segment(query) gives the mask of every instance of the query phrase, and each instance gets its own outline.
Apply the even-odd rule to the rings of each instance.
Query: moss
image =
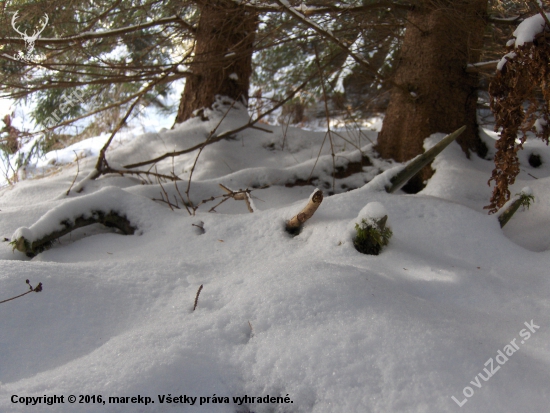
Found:
[[[529,206],[530,208],[532,202],[534,202],[534,196],[529,194],[526,194],[522,192],[523,193],[517,194],[515,194],[520,196],[520,205],[524,207],[525,208],[529,209]]]
[[[363,218],[361,223],[354,226],[357,233],[356,237],[353,239],[353,243],[356,250],[364,254],[375,255],[379,254],[384,246],[388,245],[390,239],[393,234],[390,228],[385,226],[385,219],[379,221],[381,225],[376,224],[372,225],[366,222]]]

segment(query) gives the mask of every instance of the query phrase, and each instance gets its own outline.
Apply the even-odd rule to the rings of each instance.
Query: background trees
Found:
[[[468,156],[471,150],[483,157],[488,150],[478,136],[477,111],[477,101],[478,75],[467,71],[468,64],[479,62],[487,19],[487,1],[483,0],[423,2],[408,13],[404,39],[392,78],[393,84],[390,103],[378,142],[377,149],[384,158],[392,158],[398,161],[405,161],[423,152],[423,139],[435,132],[450,133],[463,125],[467,126],[466,131],[457,139]],[[414,180],[409,182],[409,190],[414,192],[422,188],[422,181],[430,176],[430,170],[426,169]]]
[[[229,0],[205,0],[197,2],[200,17],[195,34],[193,51],[194,56],[191,68],[192,74],[187,79],[175,122],[180,123],[193,116],[193,112],[202,108],[209,107],[214,101],[216,95],[226,96],[248,106],[248,95],[250,79],[252,72],[252,56],[258,15],[255,9]]]
[[[154,106],[172,116],[177,110],[168,106],[165,99],[174,80],[187,79],[175,118],[176,123],[186,120],[200,109],[213,103],[216,95],[223,95],[246,104],[251,93],[251,103],[260,110],[293,95],[285,110],[296,123],[304,119],[304,107],[310,106],[314,114],[316,102],[327,98],[330,114],[349,119],[365,116],[389,105],[377,146],[382,157],[405,161],[422,152],[423,139],[434,132],[450,132],[465,123],[467,130],[458,141],[467,154],[485,155],[486,149],[477,135],[476,110],[479,104],[480,72],[486,66],[491,72],[496,63],[472,67],[481,59],[493,57],[526,9],[514,2],[489,2],[485,0],[378,1],[374,0],[277,2],[217,0],[163,0],[131,1],[104,0],[73,3],[69,1],[8,3],[2,15],[0,94],[21,102],[31,99],[35,102],[30,117],[45,129],[45,142],[66,139],[68,134],[84,136],[116,129],[129,118],[127,111]],[[34,61],[21,61],[14,57],[24,46],[24,40],[11,28],[11,15],[19,10],[21,24],[30,30],[46,11],[50,17],[48,25],[36,43],[36,53],[42,57]],[[51,114],[62,106],[68,90],[77,89],[82,97],[53,118]],[[426,169],[422,175],[407,190],[417,191],[430,173]],[[87,117],[95,119],[87,123],[77,122]],[[509,13],[514,19],[503,19]]]

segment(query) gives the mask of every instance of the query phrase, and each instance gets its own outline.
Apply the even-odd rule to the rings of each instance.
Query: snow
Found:
[[[388,215],[387,211],[383,205],[379,202],[370,202],[361,210],[358,216],[358,220],[364,219],[368,223],[373,223],[377,221],[387,215]]]
[[[497,70],[500,71],[501,71],[505,64],[510,60],[514,59],[517,55],[516,53],[512,51],[503,56],[497,65]]]
[[[358,174],[332,181],[332,158],[329,144],[320,149],[324,132],[260,125],[273,133],[248,129],[203,149],[189,190],[192,202],[224,194],[218,183],[233,189],[254,188],[255,213],[249,213],[243,201],[228,200],[208,214],[213,202],[201,206],[193,217],[182,208],[172,211],[160,200],[162,187],[157,183],[145,185],[133,177],[105,176],[86,185],[84,193],[63,196],[76,175],[74,156],[65,158],[54,173],[0,190],[1,236],[8,238],[18,229],[29,238],[55,228],[59,220],[101,207],[117,208],[138,224],[137,234],[125,236],[98,226],[82,227],[31,260],[5,243],[1,249],[0,300],[12,297],[41,282],[44,290],[2,304],[1,332],[0,412],[292,412],[456,412],[465,398],[462,410],[477,413],[520,411],[547,413],[550,400],[550,312],[548,267],[550,263],[550,152],[542,142],[528,140],[519,154],[522,170],[510,192],[515,193],[529,185],[536,200],[529,210],[519,210],[502,231],[496,217],[484,212],[491,190],[487,185],[493,161],[466,157],[454,142],[434,160],[435,174],[421,194],[387,194],[383,187],[400,166],[373,157],[372,145],[376,132],[340,131],[347,139],[334,138],[336,165],[344,167],[368,154],[374,164]],[[126,137],[106,153],[110,163],[125,165],[201,143],[215,128],[220,133],[248,122],[248,113],[237,107],[220,123],[222,102],[205,123],[194,118],[174,129]],[[379,256],[365,256],[355,251],[348,227],[360,217],[387,215],[394,236]],[[316,185],[326,193],[321,206],[296,238],[284,232],[284,223],[304,206]],[[176,172],[183,178],[177,187],[184,195],[196,152],[158,163],[158,173]],[[10,401],[12,397],[64,396],[64,404],[27,406]],[[68,395],[101,395],[105,403],[67,403]],[[289,403],[254,403],[231,399],[246,397],[288,397]],[[497,363],[499,353],[515,338],[519,349],[503,365]],[[108,403],[111,397],[151,397],[152,404]],[[91,155],[80,160],[78,182],[93,169],[95,159]],[[490,358],[500,369],[486,381],[479,379]],[[530,167],[527,158],[535,150],[544,160],[539,168]],[[312,175],[314,186],[284,186]],[[521,334],[530,322],[539,327],[526,341]],[[493,149],[495,133],[483,130],[483,138]],[[173,183],[161,184],[171,197],[178,194]],[[184,406],[166,401],[181,394]],[[427,147],[441,139],[439,134],[427,140]],[[196,311],[192,311],[196,294],[202,284]]]
[[[522,46],[526,43],[532,42],[535,38],[535,36],[543,31],[546,23],[542,15],[537,14],[523,20],[516,29],[513,34],[516,39],[515,42],[515,47]],[[546,17],[550,18],[550,13],[546,13]]]
[[[544,130],[544,129],[547,125],[547,124],[546,120],[540,118],[535,121],[534,126],[535,130],[537,134],[542,134]]]

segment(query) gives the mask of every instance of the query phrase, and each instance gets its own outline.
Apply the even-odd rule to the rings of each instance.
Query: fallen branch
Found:
[[[286,227],[286,231],[296,236],[300,231],[302,226],[307,220],[311,218],[318,208],[322,202],[323,198],[323,192],[320,190],[316,190],[312,195],[309,200],[308,204],[295,216],[287,222]]]
[[[390,180],[390,184],[386,188],[387,193],[392,193],[398,190],[402,187],[417,173],[425,166],[434,160],[436,156],[440,153],[461,134],[463,133],[467,126],[462,126],[461,128],[443,138],[443,139],[423,154],[419,155],[410,162],[398,173]]]
[[[27,239],[24,235],[26,229],[19,229],[16,233],[15,237],[10,244],[16,249],[26,254],[27,257],[31,258],[51,247],[54,241],[78,228],[98,223],[100,223],[108,227],[113,227],[118,229],[126,235],[130,235],[134,233],[136,229],[126,217],[120,215],[114,211],[110,211],[106,213],[102,211],[92,211],[90,216],[80,216],[72,220],[66,219],[60,223],[64,228],[51,232],[38,239],[34,240]]]
[[[27,278],[26,282],[29,286],[29,291],[11,298],[1,301],[0,300],[0,304],[3,303],[10,301],[28,294],[32,292],[38,292],[42,291],[42,283],[39,283],[34,289]]]

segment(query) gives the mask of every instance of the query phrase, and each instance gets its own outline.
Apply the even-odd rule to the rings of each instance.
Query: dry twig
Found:
[[[27,278],[26,282],[29,286],[29,291],[11,298],[1,301],[0,300],[0,304],[3,303],[10,301],[23,296],[32,292],[38,292],[42,291],[42,283],[39,283],[34,289]]]
[[[197,308],[199,296],[203,288],[203,285],[201,284],[196,294],[195,300],[194,303],[193,312]]]

